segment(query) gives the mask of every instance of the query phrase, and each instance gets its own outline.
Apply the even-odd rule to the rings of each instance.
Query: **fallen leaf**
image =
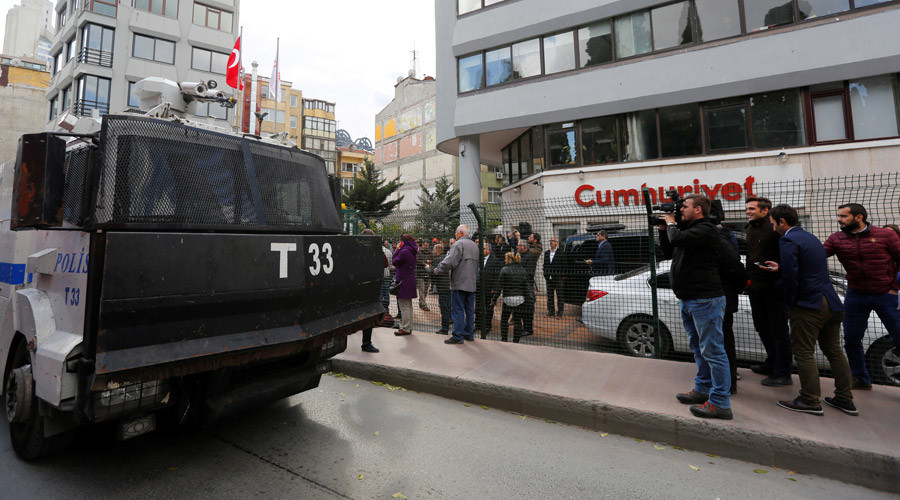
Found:
[[[360,385],[361,384],[356,384],[355,387],[359,387]]]
[[[375,436],[378,436],[380,432],[381,431],[376,431],[372,434]]]
[[[377,386],[384,386],[384,383],[382,382],[371,381],[371,383]]]
[[[707,454],[708,458],[709,457],[717,458],[717,456],[713,454]]]
[[[635,439],[635,441],[640,442],[644,442],[644,440],[640,439]]]
[[[406,392],[407,392],[409,391],[405,388],[401,388],[401,391]]]
[[[524,414],[523,416],[522,414],[521,419],[525,419],[527,418]]]
[[[471,407],[471,405],[469,404],[464,404],[465,407]]]
[[[346,396],[346,394],[344,393],[339,393],[339,396]]]
[[[601,433],[600,435],[601,437],[605,437],[608,436],[608,433]]]
[[[685,451],[686,450],[682,447],[678,446],[673,446],[670,448],[681,451]]]
[[[694,471],[698,471],[700,470],[699,467],[696,467],[692,465],[689,465],[691,469],[696,470]]]
[[[556,423],[553,420],[547,419],[544,421],[547,423]]]
[[[666,449],[666,447],[655,445],[654,444],[654,448],[657,450],[662,450]]]
[[[392,498],[403,500],[405,500],[408,498],[403,495],[403,494],[398,492],[392,495]]]
[[[789,469],[788,473],[792,475],[794,474],[794,471],[790,471]]]
[[[796,482],[798,481],[794,478],[789,477],[785,479],[795,482]]]
[[[174,467],[170,467],[169,466],[168,471],[175,471],[178,469]]]
[[[759,469],[755,469],[754,472],[758,474],[767,474],[768,472],[767,470]]]
[[[489,410],[489,407],[484,405],[481,405],[481,408],[485,410]]]
[[[358,476],[357,480],[362,480],[364,478],[364,474],[360,473]]]

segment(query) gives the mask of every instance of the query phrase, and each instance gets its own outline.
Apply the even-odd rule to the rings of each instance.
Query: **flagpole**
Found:
[[[276,48],[276,59],[275,63],[276,67],[276,84],[275,107],[275,115],[274,120],[275,128],[275,132],[277,135],[277,116],[278,106],[280,98],[282,92],[281,88],[280,71],[280,37],[277,37]]]
[[[239,38],[240,42],[240,55],[238,63],[239,65],[239,79],[238,90],[240,94],[239,108],[238,117],[239,115],[238,132],[242,134],[243,132],[244,99],[244,72],[242,63],[243,49],[243,26],[241,26]]]

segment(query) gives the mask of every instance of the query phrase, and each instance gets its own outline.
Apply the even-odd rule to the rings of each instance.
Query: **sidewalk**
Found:
[[[800,384],[795,375],[793,387],[770,388],[760,385],[761,376],[741,368],[738,394],[732,397],[733,421],[706,420],[693,417],[686,406],[677,402],[674,394],[692,389],[695,364],[633,358],[612,354],[569,350],[483,340],[457,345],[444,345],[445,336],[418,332],[406,337],[393,336],[393,329],[375,329],[373,342],[382,352],[375,354],[360,352],[360,334],[350,335],[346,352],[334,358],[334,370],[359,378],[380,381],[431,394],[609,432],[844,481],[900,494],[900,388],[876,386],[873,391],[854,391],[854,398],[861,415],[854,418],[826,405],[824,417],[791,412],[776,406],[776,400],[795,398]],[[832,379],[822,378],[823,396],[833,395]]]

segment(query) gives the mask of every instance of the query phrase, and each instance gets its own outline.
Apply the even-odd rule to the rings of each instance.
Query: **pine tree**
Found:
[[[457,227],[460,223],[460,200],[459,189],[454,188],[446,175],[436,180],[434,191],[429,191],[424,184],[420,184],[422,192],[417,203],[418,211],[416,218],[419,227],[429,236],[437,236],[452,237]]]
[[[342,200],[347,208],[358,210],[364,214],[376,217],[384,217],[390,214],[403,200],[403,196],[391,201],[385,201],[401,187],[402,183],[396,179],[389,182],[381,178],[372,160],[365,158],[362,176],[355,179],[352,188],[344,188],[342,192]]]

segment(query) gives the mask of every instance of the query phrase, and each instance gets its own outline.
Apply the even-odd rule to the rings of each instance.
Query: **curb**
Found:
[[[352,360],[333,358],[333,370],[358,378],[379,381],[421,392],[587,428],[650,441],[660,442],[692,450],[818,476],[888,492],[900,494],[900,457],[868,452],[780,434],[749,431],[694,418],[687,418],[611,405],[601,401],[571,398],[524,389],[474,381],[459,377],[443,376],[417,370],[398,368]]]

